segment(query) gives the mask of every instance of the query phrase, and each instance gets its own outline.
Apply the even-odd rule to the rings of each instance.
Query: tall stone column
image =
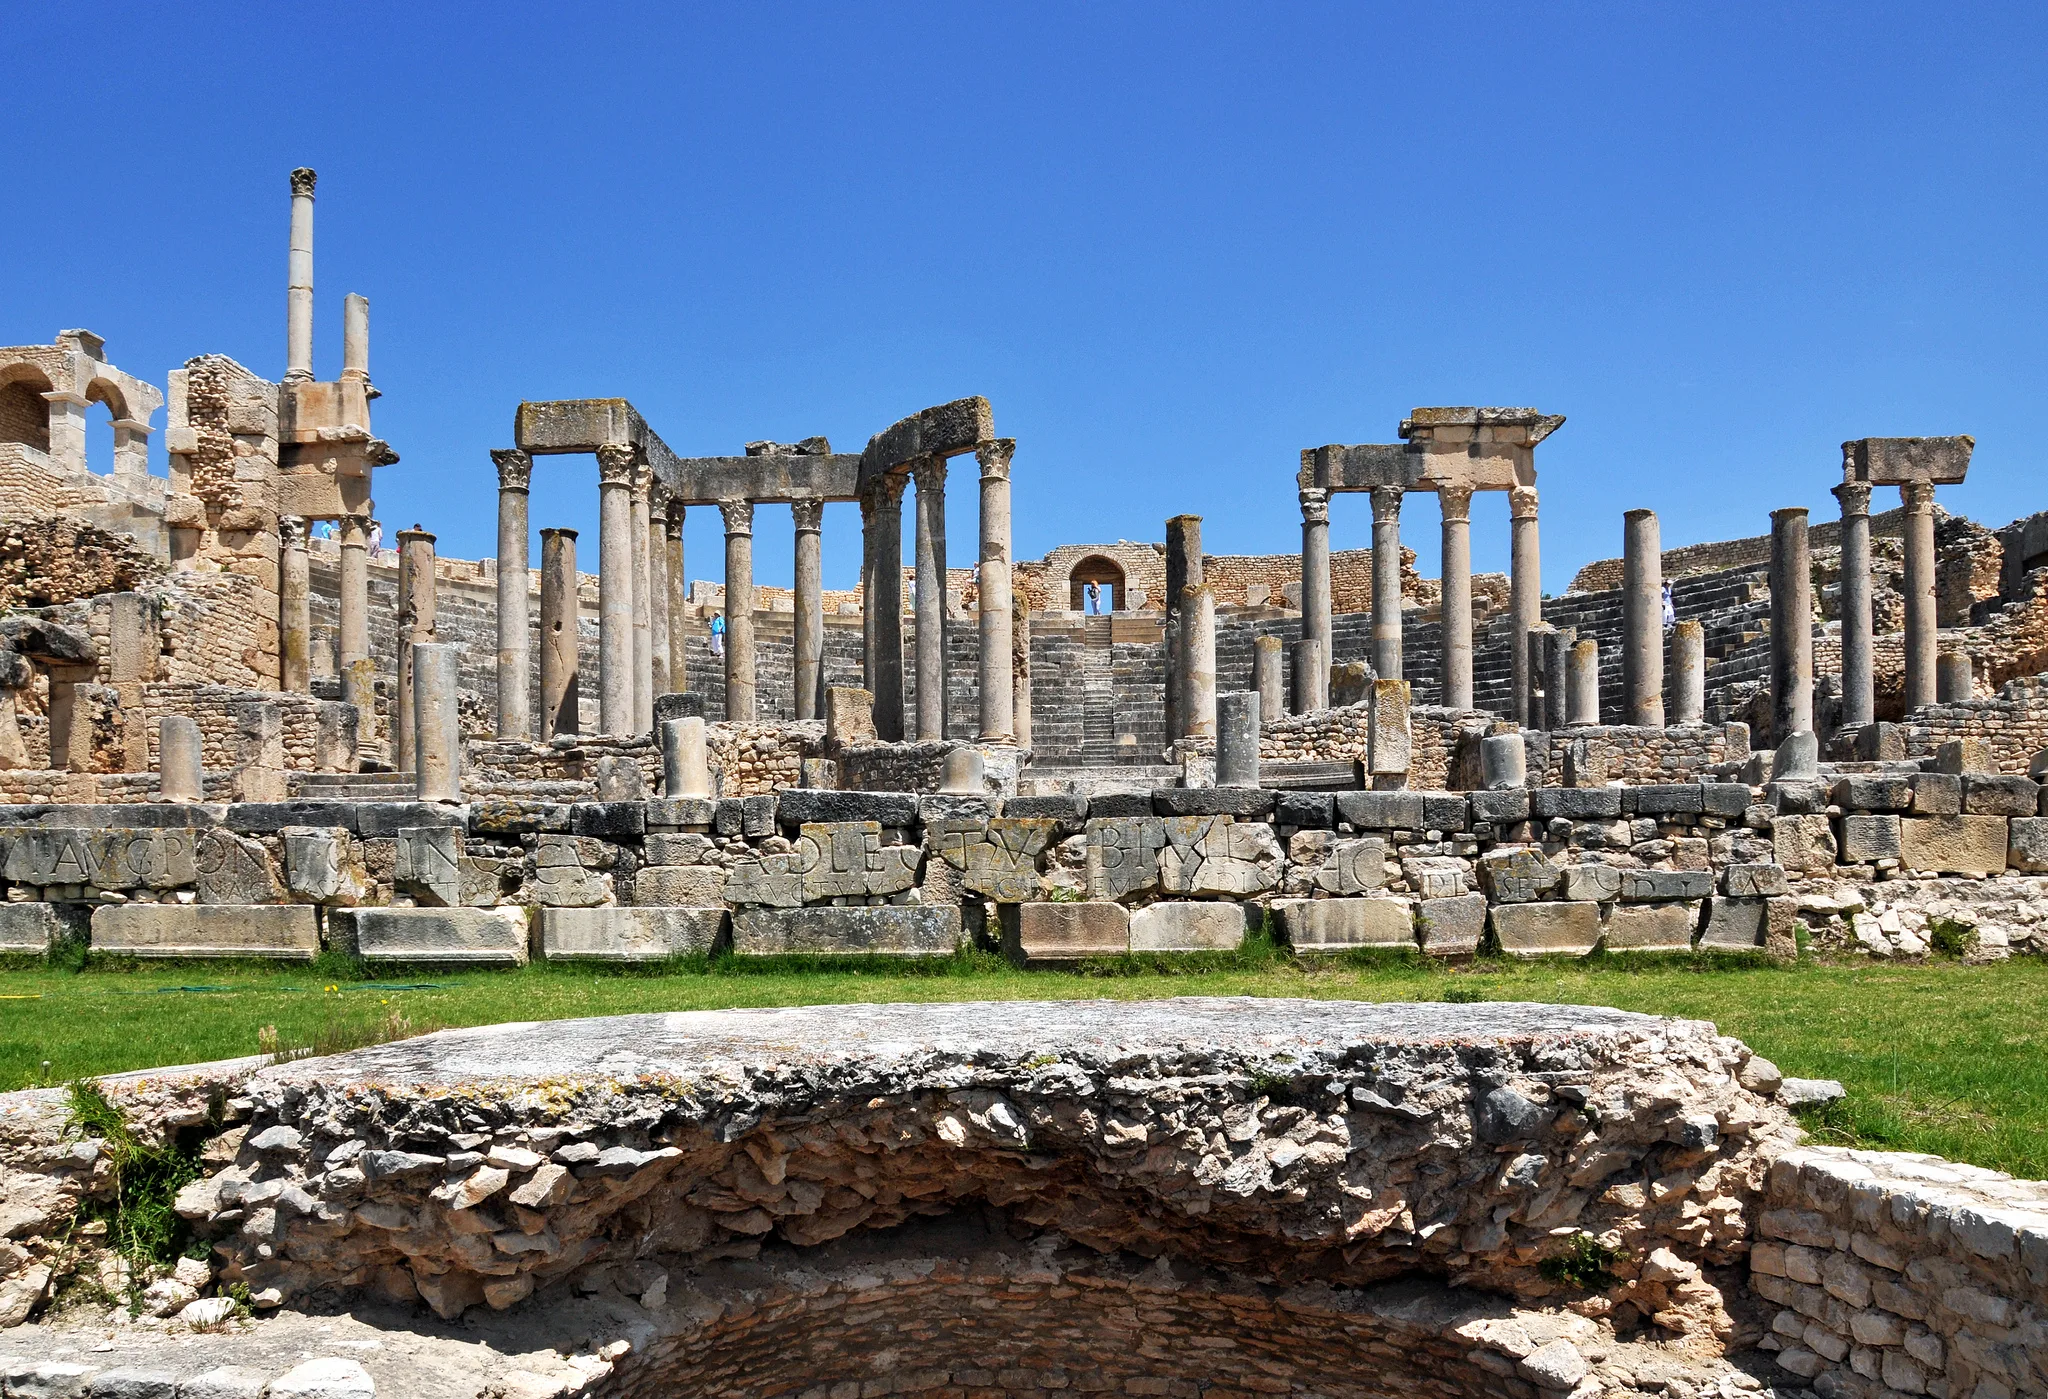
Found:
[[[1772,650],[1771,682],[1774,746],[1783,744],[1792,734],[1813,732],[1812,613],[1808,515],[1804,507],[1773,510],[1770,568]]]
[[[649,587],[645,607],[649,617],[650,637],[650,696],[657,696],[672,692],[671,631],[669,616],[671,591],[668,576],[667,519],[669,491],[657,478],[651,481],[647,541]],[[650,731],[654,722],[651,697],[647,718]]]
[[[1531,633],[1542,621],[1538,503],[1538,491],[1532,486],[1516,486],[1509,491],[1511,530],[1511,653],[1513,660],[1514,717],[1525,726],[1531,725],[1539,712],[1534,696],[1541,685],[1540,668],[1532,662]]]
[[[1289,711],[1286,702],[1288,690],[1284,642],[1278,636],[1263,634],[1254,638],[1254,688],[1260,696],[1261,712],[1276,718]]]
[[[1370,493],[1373,519],[1372,570],[1372,627],[1374,672],[1379,679],[1399,679],[1402,675],[1402,616],[1400,519],[1403,491],[1397,487],[1376,487]]]
[[[1473,658],[1469,518],[1470,487],[1446,486],[1437,489],[1442,519],[1441,631],[1443,658],[1443,704],[1456,710],[1473,709]]]
[[[533,735],[529,699],[532,668],[530,629],[529,505],[532,462],[527,452],[516,449],[496,449],[490,453],[498,471],[497,612],[497,736],[501,739],[525,739]]]
[[[577,531],[570,529],[542,529],[540,693],[541,697],[541,740],[580,732],[579,582],[576,564]]]
[[[1295,643],[1291,652],[1291,664],[1295,713],[1312,713],[1329,707],[1329,692],[1330,667],[1325,657],[1322,644],[1316,637],[1305,637]]]
[[[892,474],[873,478],[868,489],[869,499],[863,502],[869,557],[864,605],[870,640],[865,686],[874,696],[876,736],[885,741],[901,741],[904,735],[902,620],[901,500],[909,478]]]
[[[1678,621],[1671,632],[1673,711],[1671,722],[1678,725],[1698,725],[1703,722],[1705,690],[1705,634],[1703,624],[1696,620]]]
[[[1205,581],[1201,534],[1202,516],[1180,515],[1166,521],[1164,650],[1166,683],[1165,704],[1166,732],[1170,741],[1186,734],[1186,706],[1181,686],[1186,668],[1185,589]]]
[[[1662,697],[1663,675],[1661,552],[1659,522],[1653,510],[1639,509],[1625,512],[1623,571],[1623,638],[1624,724],[1660,728],[1664,726]]]
[[[289,174],[292,197],[288,265],[287,342],[287,369],[283,380],[288,383],[309,382],[313,379],[313,231],[316,172],[300,167]]]
[[[1205,584],[1195,584],[1184,589],[1182,595],[1182,614],[1184,631],[1181,691],[1184,701],[1182,737],[1214,737],[1216,733],[1216,697],[1215,607],[1213,590]]]
[[[394,765],[401,771],[416,771],[417,741],[415,706],[414,650],[419,644],[436,642],[435,535],[417,529],[401,531],[397,537],[399,559],[396,676]]]
[[[1303,639],[1320,641],[1323,664],[1327,668],[1334,656],[1329,539],[1329,492],[1319,488],[1303,488],[1299,493],[1302,522],[1301,601]]]
[[[1841,506],[1840,571],[1840,604],[1842,660],[1842,728],[1860,728],[1874,721],[1873,628],[1870,564],[1870,531],[1869,508],[1872,486],[1860,483],[1845,483],[1832,489]]]
[[[667,561],[670,685],[672,692],[688,691],[686,607],[688,602],[688,586],[685,571],[684,532],[686,509],[684,501],[670,499],[665,517],[666,536],[665,551]]]
[[[375,667],[369,653],[368,608],[368,545],[371,522],[365,515],[348,515],[340,518],[340,583],[338,637],[343,699],[357,708],[359,757],[375,752]]]
[[[1544,635],[1545,725],[1550,728],[1564,728],[1570,721],[1569,678],[1571,650],[1577,639],[1576,627],[1556,627]],[[1594,705],[1597,710],[1597,692]]]
[[[980,742],[994,744],[1016,742],[1017,733],[1014,707],[1012,538],[1010,472],[1015,443],[1009,438],[977,444],[976,457],[981,468],[979,508],[979,574],[978,585]]]
[[[634,588],[632,479],[635,467],[635,451],[630,445],[608,444],[597,449],[600,473],[599,606],[599,671],[600,729],[608,735],[625,736],[633,732],[635,701],[633,620]]]
[[[1905,511],[1904,568],[1904,599],[1905,705],[1908,711],[1937,702],[1936,656],[1935,545],[1932,483],[1910,482],[1899,487]]]
[[[726,574],[725,578],[726,630],[725,683],[727,721],[751,722],[756,718],[756,669],[752,553],[752,501],[725,500],[718,502],[726,533]]]
[[[650,550],[651,504],[651,470],[645,462],[636,462],[629,495],[631,510],[631,560],[633,587],[632,637],[633,677],[633,733],[653,730],[653,643],[650,601],[652,580]]]
[[[1016,747],[1028,751],[1032,744],[1032,694],[1031,611],[1026,594],[1012,590],[1011,656],[1012,660],[1012,712]]]
[[[309,693],[311,632],[309,563],[306,520],[296,516],[280,516],[278,522],[280,541],[280,570],[279,577],[281,689],[293,693]]]
[[[794,531],[794,715],[797,720],[823,719],[823,624],[821,538],[823,500],[800,497],[790,502]]]
[[[1566,715],[1567,727],[1599,725],[1599,658],[1597,641],[1590,638],[1571,643],[1568,653]]]
[[[944,509],[946,466],[945,458],[927,457],[917,462],[913,470],[916,485],[915,546],[916,570],[916,616],[917,738],[927,741],[945,738],[946,697],[947,563]]]
[[[422,642],[414,649],[415,685],[412,697],[415,709],[411,725],[414,737],[416,796],[419,801],[452,804],[461,802],[462,751],[459,718],[458,646],[451,643]]]
[[[370,378],[368,368],[369,338],[369,304],[366,297],[351,292],[344,297],[343,364],[340,378],[342,382],[368,383]]]

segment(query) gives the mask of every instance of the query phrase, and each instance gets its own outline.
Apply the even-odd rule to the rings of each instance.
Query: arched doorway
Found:
[[[1075,611],[1102,612],[1125,610],[1125,575],[1123,567],[1114,560],[1101,555],[1089,555],[1076,562],[1070,573],[1070,608]],[[1088,592],[1092,584],[1096,590],[1096,605],[1090,608]]]
[[[48,404],[43,396],[51,387],[49,380],[32,365],[17,364],[0,368],[0,443],[16,443],[46,454],[50,451]]]

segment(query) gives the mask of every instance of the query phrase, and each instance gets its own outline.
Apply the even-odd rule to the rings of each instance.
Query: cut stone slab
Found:
[[[679,954],[712,952],[718,944],[726,922],[723,908],[655,907],[601,907],[597,908],[542,908],[538,913],[542,957],[550,961],[635,961],[658,960]]]
[[[1004,951],[1012,961],[1075,960],[1088,957],[1121,955],[1131,950],[1129,913],[1120,903],[1100,901],[1058,903],[1037,901],[1003,906]]]
[[[1590,954],[1598,946],[1602,931],[1600,904],[1564,901],[1500,905],[1491,910],[1492,928],[1504,954],[1520,957]]]
[[[1963,776],[1963,809],[1966,814],[2029,817],[2035,816],[2039,805],[2041,785],[2023,774],[1968,774]]]
[[[774,955],[798,953],[914,956],[951,955],[958,946],[961,928],[960,910],[954,906],[885,905],[881,906],[828,906],[786,910],[762,908],[745,909],[733,915],[733,950],[740,955]]]
[[[529,956],[530,929],[524,908],[379,908],[355,910],[352,915],[358,953],[367,961],[524,965]]]
[[[1838,1080],[1785,1077],[1774,1098],[1778,1104],[1789,1109],[1823,1105],[1846,1097],[1846,1090]]]
[[[1454,897],[1422,900],[1415,907],[1415,934],[1426,954],[1441,957],[1465,957],[1475,955],[1483,938],[1487,923],[1488,905],[1485,895],[1476,893]]]
[[[317,911],[310,905],[205,905],[129,904],[100,906],[92,914],[91,943],[94,951],[142,958],[187,957],[197,958],[242,957],[310,961],[318,955],[321,946]]]
[[[1288,943],[1298,951],[1333,951],[1360,948],[1417,948],[1414,902],[1398,898],[1335,898],[1284,902],[1279,906]],[[1464,903],[1464,899],[1428,901],[1435,903]],[[1483,919],[1483,896],[1470,896],[1480,898]]]
[[[1748,863],[1744,864],[1730,864],[1724,867],[1722,883],[1727,894],[1739,897],[1774,897],[1788,895],[1790,888],[1785,869],[1775,864]]]
[[[1604,864],[1578,864],[1563,868],[1559,892],[1564,899],[1572,901],[1611,902],[1619,898],[1622,887],[1622,869]]]
[[[1826,875],[1832,873],[1836,860],[1835,840],[1829,818],[1820,814],[1775,816],[1771,819],[1772,839],[1777,863],[1791,875]]]
[[[1891,814],[1852,815],[1840,818],[1839,859],[1844,864],[1872,862],[1881,859],[1898,859],[1900,855],[1899,817]]]
[[[1184,952],[1237,950],[1243,944],[1246,931],[1246,906],[1235,902],[1158,902],[1129,915],[1129,945],[1132,952]]]
[[[1765,898],[1717,895],[1710,902],[1706,926],[1699,943],[1699,947],[1729,950],[1750,950],[1763,946],[1765,941],[1767,902]]]
[[[65,937],[69,928],[53,906],[44,902],[0,903],[0,955],[46,955],[53,943]]]
[[[2008,823],[2005,817],[1958,815],[1941,817],[1909,817],[1900,819],[1900,858],[1906,868],[1918,871],[1981,876],[2004,870],[2008,845]]]
[[[646,907],[673,907],[697,909],[723,908],[725,900],[726,872],[717,866],[705,865],[650,866],[641,868],[633,878],[633,896],[635,905]]]
[[[2009,868],[2032,873],[2048,872],[2048,817],[2025,817],[2010,819],[2007,861]],[[4,933],[0,933],[0,939],[4,939]]]
[[[1612,951],[1683,952],[1691,950],[1701,904],[1697,901],[1665,903],[1616,904],[1606,915],[1605,945]]]

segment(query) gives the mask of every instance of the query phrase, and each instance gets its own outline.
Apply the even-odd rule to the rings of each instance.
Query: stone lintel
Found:
[[[1912,483],[1951,484],[1963,482],[1974,447],[1974,438],[1965,435],[1941,437],[1867,438],[1843,443],[1844,482],[1877,485],[1896,485]]]
[[[935,456],[948,457],[972,451],[978,444],[995,438],[992,410],[987,398],[975,396],[924,409],[903,419],[873,436],[862,453],[857,485],[863,486],[875,476],[900,472],[919,459]]]
[[[856,501],[862,458],[856,454],[798,454],[790,453],[677,459],[669,469],[657,468],[656,475],[669,491],[671,500],[686,505],[706,505],[728,500],[783,501],[808,498],[832,501]]]
[[[1304,489],[1319,489],[1336,492],[1362,492],[1381,487],[1416,488],[1422,480],[1425,464],[1424,453],[1417,447],[1399,443],[1346,445],[1331,444],[1304,451],[1298,486]]]

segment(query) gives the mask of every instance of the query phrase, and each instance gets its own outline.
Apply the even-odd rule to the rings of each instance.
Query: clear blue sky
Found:
[[[1980,443],[1969,483],[1943,500],[1993,525],[2048,504],[2037,443],[2048,347],[2044,262],[2048,9],[2038,5],[1269,5],[399,6],[11,6],[0,33],[12,138],[0,145],[0,344],[48,340],[65,325],[98,330],[120,367],[156,381],[193,354],[223,351],[271,378],[282,374],[288,169],[317,168],[318,371],[337,372],[343,293],[371,298],[379,431],[404,454],[376,491],[387,531],[420,520],[453,556],[493,552],[495,486],[487,449],[507,445],[518,399],[625,395],[686,455],[823,432],[843,451],[914,408],[980,392],[1016,440],[1017,556],[1065,542],[1159,537],[1169,514],[1202,513],[1210,552],[1292,551],[1300,540],[1291,476],[1304,445],[1388,440],[1415,404],[1529,404],[1570,419],[1540,451],[1546,583],[1560,590],[1582,561],[1618,553],[1623,509],[1657,508],[1667,545],[1767,531],[1770,508],[1801,503],[1828,516],[1844,437],[1972,432]],[[535,522],[595,530],[594,465],[552,458],[536,472]],[[791,560],[786,511],[758,512],[757,576],[782,583]],[[850,584],[858,566],[856,511],[827,514],[827,582]],[[1474,565],[1506,567],[1505,501],[1475,501]],[[954,563],[973,561],[974,482],[960,471],[948,505]],[[721,575],[716,512],[691,512],[689,574]],[[1334,510],[1334,547],[1369,543],[1368,505],[1347,497]],[[1436,510],[1416,500],[1405,533],[1434,570]]]

